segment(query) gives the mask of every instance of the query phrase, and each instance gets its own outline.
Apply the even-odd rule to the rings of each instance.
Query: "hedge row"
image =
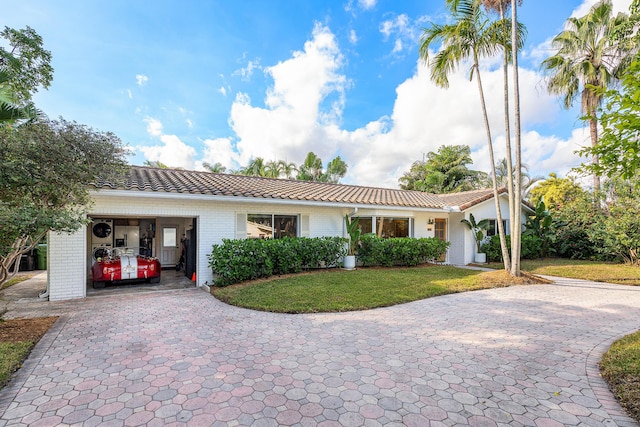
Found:
[[[366,235],[362,237],[357,253],[357,260],[364,266],[413,266],[437,260],[445,254],[450,244],[449,242],[444,241],[434,238],[396,238],[386,239],[374,236]]]
[[[249,280],[277,275],[301,272],[305,269],[324,267],[335,267],[346,253],[346,239],[338,237],[326,237],[324,238],[287,238],[267,240],[257,239],[231,240],[224,239],[222,244],[213,246],[213,250],[209,257],[209,265],[216,277],[214,285],[221,287]]]
[[[538,236],[523,234],[521,238],[521,259],[534,259],[542,257],[542,241]],[[493,235],[488,242],[483,244],[480,251],[487,254],[487,260],[491,262],[502,262],[502,253],[499,235]],[[506,236],[507,248],[511,254],[510,240],[510,236]]]

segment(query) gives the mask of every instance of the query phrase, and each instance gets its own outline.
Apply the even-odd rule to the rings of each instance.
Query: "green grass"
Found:
[[[621,404],[636,421],[640,422],[640,331],[627,336],[615,342],[605,354],[602,359],[600,367],[602,375],[608,382],[614,394]]]
[[[542,260],[522,260],[521,265],[521,269],[530,273],[588,280],[595,281],[638,286],[640,283],[640,267],[616,263],[573,260],[558,258],[547,258]],[[489,267],[498,269],[503,268],[502,263],[490,263]]]
[[[275,279],[212,289],[212,294],[221,300],[233,305],[265,311],[288,313],[336,312],[368,309],[399,304],[440,295],[507,285],[499,279],[488,279],[486,274],[476,271],[445,266],[425,266],[408,268],[361,268],[353,271],[333,270],[295,275],[280,279]]]
[[[27,274],[25,275],[18,275],[9,280],[2,286],[2,290],[6,289],[16,284],[27,280],[33,277],[34,277],[35,274]]]
[[[19,369],[34,345],[32,342],[20,342],[16,343],[6,342],[0,342],[0,389],[8,383],[13,373]]]

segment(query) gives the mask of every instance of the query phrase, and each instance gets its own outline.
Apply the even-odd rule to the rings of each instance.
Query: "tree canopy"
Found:
[[[600,122],[602,130],[599,142],[596,146],[588,147],[580,151],[581,156],[592,156],[600,158],[598,163],[584,164],[579,168],[580,171],[595,174],[599,176],[633,178],[640,170],[640,55],[635,60],[625,72],[622,78],[622,90],[609,90],[604,93],[604,106],[600,111]]]
[[[407,190],[415,190],[433,193],[445,193],[458,192],[482,188],[488,177],[486,173],[469,169],[468,165],[473,163],[469,146],[463,145],[448,146],[444,145],[435,152],[429,152],[426,157],[426,161],[417,161],[412,164],[410,170],[399,179],[400,188]]]
[[[22,253],[31,248],[49,231],[62,232],[74,232],[87,222],[86,215],[91,204],[88,184],[100,178],[116,178],[126,167],[126,150],[119,138],[109,132],[100,132],[79,124],[61,119],[57,121],[41,121],[14,128],[0,128],[0,287],[7,280],[10,268],[19,260]]]
[[[535,204],[539,199],[543,200],[547,207],[557,209],[576,200],[586,194],[585,190],[571,178],[560,178],[554,173],[550,173],[547,178],[538,182],[531,190],[529,194],[529,201]]]
[[[9,48],[0,47],[0,68],[7,72],[10,80],[9,85],[17,93],[19,102],[28,102],[37,91],[41,88],[47,89],[50,85],[53,78],[54,68],[50,65],[51,59],[51,52],[44,49],[42,37],[35,32],[36,31],[28,26],[20,30],[5,27],[0,36],[6,40]]]

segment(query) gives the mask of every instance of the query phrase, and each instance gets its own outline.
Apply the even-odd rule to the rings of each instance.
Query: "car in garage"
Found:
[[[119,251],[115,249],[112,251],[105,249],[95,260],[91,269],[93,286],[95,288],[103,288],[108,284],[116,284],[137,282],[158,283],[161,277],[161,267],[160,262],[157,258],[134,254],[128,251]]]

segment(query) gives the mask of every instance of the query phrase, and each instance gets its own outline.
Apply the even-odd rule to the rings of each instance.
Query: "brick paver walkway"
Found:
[[[638,425],[625,416],[598,375],[597,364],[602,353],[614,339],[640,328],[640,288],[564,280],[556,285],[513,287],[446,296],[372,311],[331,314],[287,315],[256,312],[228,306],[197,289],[94,298],[75,302],[75,313],[63,315],[36,348],[18,376],[0,394],[0,427],[18,425],[147,425],[220,425],[427,426],[456,425],[487,426],[633,426]]]

